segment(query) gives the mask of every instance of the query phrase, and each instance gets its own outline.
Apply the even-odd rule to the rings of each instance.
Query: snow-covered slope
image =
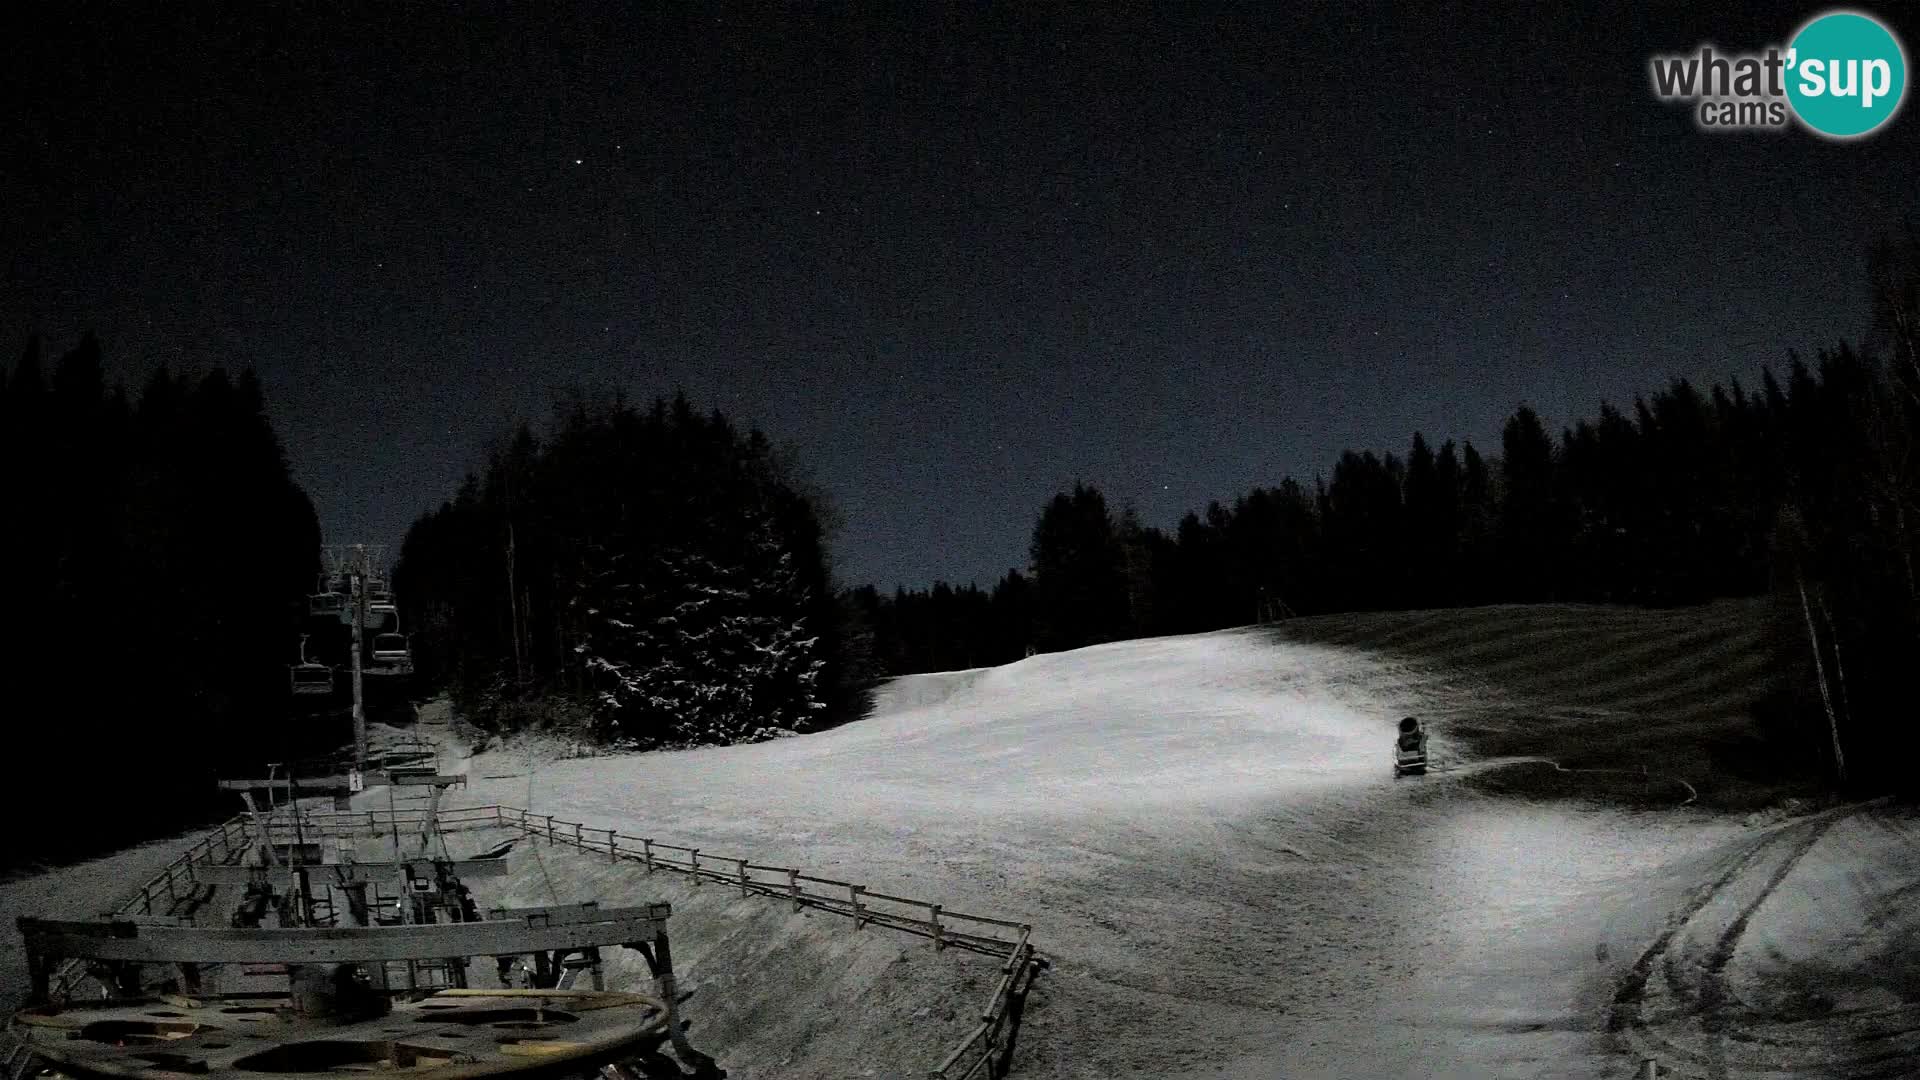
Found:
[[[491,752],[467,763],[466,802],[501,802],[768,864],[794,866],[968,911],[1029,921],[1054,966],[1036,982],[1018,1044],[1017,1077],[1117,1077],[1629,1077],[1638,1047],[1654,1047],[1685,1075],[1741,1076],[1753,1049],[1729,1050],[1759,1014],[1808,1061],[1806,1020],[1827,1010],[1822,1048],[1869,1028],[1874,1042],[1828,1050],[1814,1076],[1920,1075],[1902,1030],[1920,1031],[1912,980],[1861,975],[1865,961],[1910,961],[1896,941],[1919,876],[1912,829],[1885,810],[1865,810],[1827,827],[1808,817],[1763,824],[1697,807],[1641,812],[1500,796],[1462,780],[1500,773],[1474,749],[1497,737],[1524,754],[1537,738],[1592,745],[1590,758],[1646,746],[1646,729],[1667,740],[1737,731],[1764,664],[1750,604],[1675,612],[1558,607],[1348,616],[1264,629],[1119,643],[989,669],[910,677],[886,688],[872,718],[823,733],[734,748],[562,761]],[[670,898],[697,1041],[741,1077],[913,1076],[937,1059],[982,987],[979,960],[831,918],[542,849],[512,879],[515,900]],[[1409,712],[1435,719],[1434,751],[1447,770],[1395,782],[1387,765],[1393,722]]]
[[[822,734],[741,747],[547,764],[488,758],[472,774],[518,774],[508,781],[477,781],[467,798],[510,803],[772,864],[795,864],[962,909],[1031,921],[1056,966],[1037,983],[1019,1046],[1019,1074],[1040,1077],[1591,1077],[1629,1075],[1631,1045],[1605,1031],[1620,986],[1676,910],[1771,831],[1695,808],[1646,813],[1495,797],[1458,781],[1478,769],[1470,746],[1493,733],[1731,730],[1743,723],[1763,662],[1751,605],[1719,605],[1679,613],[1568,607],[1366,616],[1100,646],[989,669],[914,676],[889,685],[870,719]],[[1409,711],[1436,719],[1435,753],[1454,771],[1395,782],[1386,764],[1393,723]],[[855,1012],[824,1021],[858,1044],[887,1019]],[[925,1059],[874,1063],[882,1077],[921,1068]],[[705,915],[689,910],[687,932],[698,938]]]
[[[1678,1067],[1679,1075],[1784,1079],[1792,1077],[1905,1078],[1920,1075],[1920,916],[1911,903],[1920,890],[1920,816],[1913,808],[1878,804],[1840,807],[1765,831],[1684,905],[1636,965],[1636,977],[1622,985],[1617,1006],[1631,1044]]]

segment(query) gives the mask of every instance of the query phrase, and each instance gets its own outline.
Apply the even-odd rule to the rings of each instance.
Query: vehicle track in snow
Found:
[[[1610,1007],[1609,1027],[1636,1055],[1657,1059],[1664,1075],[1711,1080],[1740,1080],[1792,1076],[1819,1076],[1847,1080],[1870,1080],[1913,1075],[1920,1046],[1920,1009],[1912,1005],[1790,1010],[1753,1004],[1740,996],[1731,977],[1736,955],[1762,907],[1769,903],[1817,845],[1837,827],[1864,811],[1847,805],[1774,828],[1733,857],[1723,871],[1702,885],[1670,916],[1665,927],[1619,983]]]

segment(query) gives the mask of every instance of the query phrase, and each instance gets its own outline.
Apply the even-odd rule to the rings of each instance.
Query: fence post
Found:
[[[377,836],[379,831],[375,811],[371,810],[367,810],[367,821],[369,830],[372,835]]]
[[[546,815],[546,830],[549,846],[552,846],[554,842],[554,815]]]
[[[618,858],[617,837],[617,831],[610,829],[608,831],[608,842],[610,862],[617,862]]]
[[[584,849],[583,830],[583,826],[579,823],[575,823],[574,828],[574,846]]]
[[[144,914],[152,914],[152,902],[150,886],[143,886],[141,893]]]
[[[501,805],[495,804],[493,808],[496,828],[504,825],[504,813]]]
[[[649,874],[654,871],[653,857],[651,851],[651,847],[653,840],[649,838],[642,838],[643,848],[643,859],[646,870]]]
[[[697,887],[700,882],[699,869],[698,857],[699,859],[699,849],[695,848],[690,850],[690,864],[691,868],[692,884]]]
[[[935,951],[939,952],[944,946],[941,927],[939,919],[942,906],[936,903],[929,905],[932,939]]]
[[[741,895],[745,899],[749,894],[749,884],[747,870],[748,859],[736,859]]]
[[[863,928],[863,908],[859,898],[864,890],[864,886],[853,884],[849,886],[855,930]]]
[[[801,910],[802,906],[800,890],[798,882],[798,869],[789,869],[787,873],[789,878],[789,890],[791,898],[793,911],[797,913]]]

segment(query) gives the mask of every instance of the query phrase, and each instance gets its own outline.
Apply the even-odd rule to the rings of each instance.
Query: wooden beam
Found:
[[[298,790],[320,792],[349,791],[349,779],[345,776],[329,776],[325,777],[299,778],[296,782],[285,779],[242,780],[222,780],[218,782],[219,790],[241,791],[246,792],[265,790],[285,791],[291,789],[297,783]]]
[[[559,923],[590,922],[602,917],[597,901],[585,901],[580,903],[518,908],[496,908],[488,910],[487,918],[492,920],[513,919]]]
[[[393,881],[402,867],[409,868],[409,877],[431,879],[442,864],[437,861],[424,859],[401,862],[379,861],[344,863],[310,863],[294,867],[309,874],[311,884],[344,886],[375,881],[386,883]],[[286,867],[234,865],[206,865],[193,868],[193,881],[205,885],[225,885],[268,884],[285,878]],[[503,877],[510,873],[512,863],[502,858],[472,860],[457,860],[443,865],[461,879]]]
[[[343,775],[296,779],[224,780],[218,781],[219,790],[250,792],[265,790],[284,791],[295,789],[301,791],[338,793],[351,791],[350,777]],[[368,770],[363,775],[363,788],[386,786],[406,787],[427,786],[441,787],[466,786],[465,775],[402,770]]]
[[[390,770],[386,775],[385,782],[395,787],[430,786],[441,788],[466,785],[466,776],[457,774],[411,773]]]
[[[151,927],[123,921],[83,922],[19,918],[18,923],[30,956],[163,963],[186,962],[252,964],[373,961],[476,956],[501,956],[658,940],[663,934],[671,905],[660,903],[644,907],[601,910],[592,920],[566,921],[507,919],[463,923],[419,924],[388,927],[243,929]]]

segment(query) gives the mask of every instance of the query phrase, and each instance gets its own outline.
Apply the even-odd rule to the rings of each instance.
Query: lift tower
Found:
[[[362,544],[327,547],[326,552],[331,576],[346,587],[348,592],[345,616],[351,621],[351,684],[354,737],[355,771],[365,771],[368,751],[363,683],[363,641],[372,581],[372,560],[380,555],[382,548]]]

